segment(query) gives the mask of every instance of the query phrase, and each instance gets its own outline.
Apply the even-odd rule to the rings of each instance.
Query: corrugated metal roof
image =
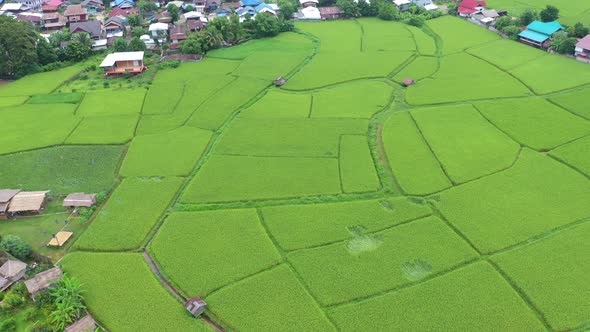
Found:
[[[520,38],[521,37],[532,40],[536,42],[542,43],[549,39],[551,37],[548,35],[544,34],[531,30],[525,30],[519,33]]]
[[[144,56],[143,50],[138,52],[118,52],[107,55],[100,65],[100,67],[110,67],[114,65],[118,61],[134,61],[143,60]]]
[[[549,22],[533,21],[532,23],[527,26],[527,30],[532,30],[542,34],[548,35],[550,36],[556,32],[562,29],[564,29],[564,27],[560,25],[557,21]]]

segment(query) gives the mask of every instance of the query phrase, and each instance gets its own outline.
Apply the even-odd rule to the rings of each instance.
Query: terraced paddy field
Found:
[[[60,264],[83,283],[90,312],[106,328],[113,331],[192,331],[217,329],[244,331],[580,331],[590,329],[590,254],[590,66],[516,44],[454,17],[431,20],[424,29],[371,19],[296,24],[297,31],[212,52],[202,61],[159,71],[148,88],[79,91],[75,94],[52,93],[57,87],[16,82],[0,89],[0,114],[13,125],[0,127],[0,184],[36,190],[41,185],[61,193],[76,190],[109,190],[111,194]],[[208,302],[207,320],[191,318],[182,301],[198,295]],[[282,88],[273,87],[271,80],[280,74],[289,80]],[[70,70],[55,71],[55,82],[63,82]],[[399,83],[409,77],[418,81],[406,89]],[[76,172],[60,172],[66,163]],[[36,82],[34,75],[22,81]]]

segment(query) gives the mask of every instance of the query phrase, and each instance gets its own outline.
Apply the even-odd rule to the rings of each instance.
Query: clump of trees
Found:
[[[280,17],[278,18],[270,14],[264,13],[256,15],[255,19],[246,18],[245,22],[240,22],[239,17],[233,13],[229,18],[215,18],[208,23],[201,31],[195,33],[189,34],[187,40],[183,41],[181,47],[181,52],[185,54],[203,54],[210,50],[226,46],[237,44],[246,40],[276,36],[281,32],[292,31],[293,27],[292,22]]]
[[[19,237],[15,235],[7,235],[2,237],[0,241],[0,249],[6,251],[11,255],[19,259],[24,260],[30,256],[31,252],[31,247],[24,241]]]
[[[379,0],[374,0],[369,3],[365,0],[360,0],[357,2],[353,0],[337,0],[335,5],[341,9],[344,17],[368,17],[375,16],[381,19],[391,21],[401,21],[407,24],[420,27],[424,24],[426,20],[438,17],[442,15],[442,12],[438,11],[427,11],[422,7],[412,3],[406,11],[400,12],[396,6],[391,1]]]

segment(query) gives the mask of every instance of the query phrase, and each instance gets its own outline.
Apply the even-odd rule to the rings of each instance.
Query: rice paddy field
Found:
[[[296,24],[296,32],[209,52],[203,61],[159,71],[147,87],[60,92],[60,85],[81,69],[75,67],[25,78],[0,88],[0,114],[7,125],[0,126],[0,186],[67,193],[75,191],[110,192],[59,265],[82,282],[89,311],[109,331],[472,331],[582,331],[590,329],[590,254],[590,66],[507,40],[458,18],[440,17],[419,28],[373,18]],[[28,218],[19,229],[18,220],[0,223],[0,232],[34,236],[34,220]],[[204,317],[194,318],[183,308],[183,302],[197,295],[209,303]],[[38,217],[44,233],[52,230],[51,218]],[[288,79],[283,87],[275,87],[271,81],[279,75]],[[400,83],[410,77],[417,83],[405,88]]]

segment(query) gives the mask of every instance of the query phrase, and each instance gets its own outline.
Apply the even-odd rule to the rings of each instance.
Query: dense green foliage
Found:
[[[19,259],[24,260],[28,258],[31,252],[31,248],[29,244],[24,241],[19,237],[14,235],[5,235],[0,238],[0,249],[5,251],[9,253],[13,256]]]

